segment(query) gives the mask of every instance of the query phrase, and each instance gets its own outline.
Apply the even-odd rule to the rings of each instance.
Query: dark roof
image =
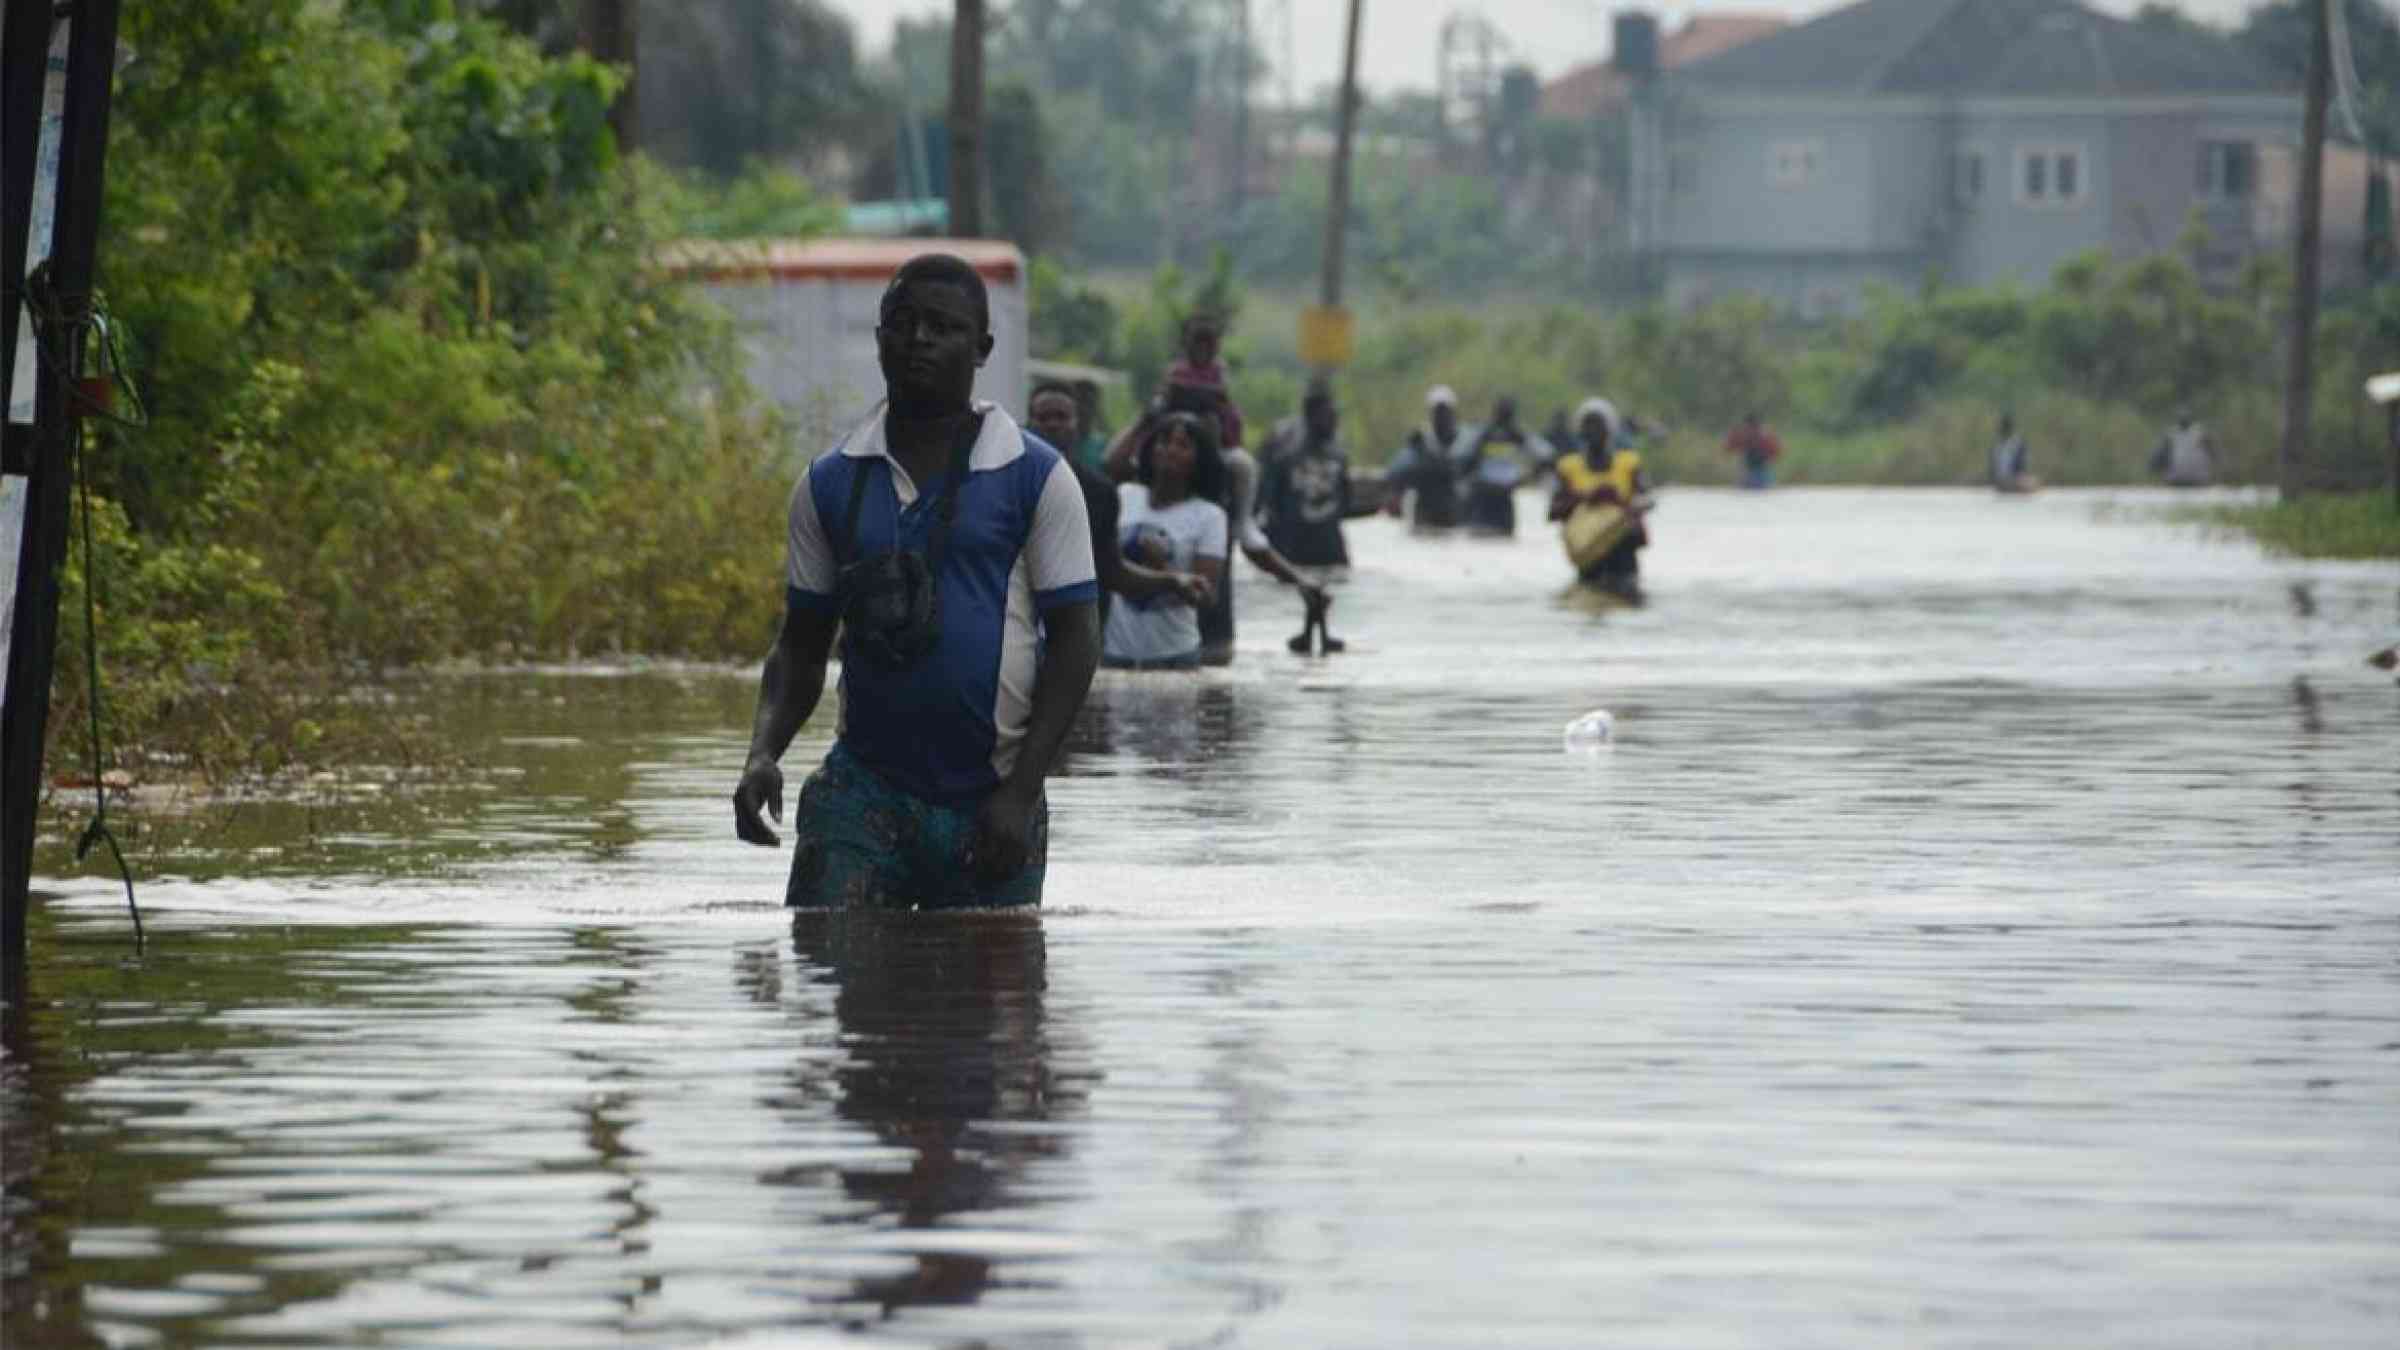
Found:
[[[2071,0],[1862,0],[1806,23],[1685,67],[1674,76],[1679,83],[1787,94],[1932,94],[2094,97],[2158,94],[2289,93],[2292,86],[2230,40],[2196,28],[2137,25],[2102,15]]]

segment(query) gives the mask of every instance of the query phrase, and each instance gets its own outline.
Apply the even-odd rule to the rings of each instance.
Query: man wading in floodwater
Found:
[[[940,908],[1039,904],[1046,862],[1047,809],[1042,782],[1088,689],[1098,658],[1095,572],[1082,493],[1062,457],[996,406],[971,400],[974,376],[992,349],[985,285],[970,265],[952,255],[923,254],[902,265],[883,296],[876,336],[888,403],[806,471],[790,501],[785,620],[765,665],[748,761],[733,796],[737,836],[756,845],[779,843],[759,811],[783,819],[781,755],[818,703],[836,624],[844,636],[839,738],[799,793],[792,822],[796,848],[785,902],[792,907]]]

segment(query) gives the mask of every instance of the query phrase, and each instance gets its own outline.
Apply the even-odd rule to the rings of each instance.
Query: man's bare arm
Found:
[[[974,857],[977,878],[990,885],[1014,875],[1026,865],[1033,806],[1089,689],[1100,655],[1096,602],[1084,601],[1044,612],[1045,633],[1026,732],[1010,776],[986,799],[978,820]]]
[[[764,664],[749,753],[733,798],[737,836],[750,843],[771,847],[780,845],[779,836],[760,818],[762,805],[777,823],[783,819],[783,777],[778,761],[822,697],[826,667],[837,622],[833,616],[789,607]]]

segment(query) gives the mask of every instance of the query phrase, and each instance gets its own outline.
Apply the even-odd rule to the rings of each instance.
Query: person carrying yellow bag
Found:
[[[1656,502],[1638,452],[1614,449],[1621,420],[1609,401],[1594,396],[1578,408],[1578,430],[1585,449],[1560,459],[1556,466],[1558,485],[1549,508],[1549,519],[1563,523],[1562,539],[1583,583],[1629,599],[1639,596],[1639,550],[1649,543],[1645,518]]]

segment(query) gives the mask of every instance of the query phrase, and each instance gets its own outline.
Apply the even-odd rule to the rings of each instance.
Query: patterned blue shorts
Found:
[[[793,818],[795,851],[785,905],[795,908],[929,909],[1039,905],[1046,869],[1048,818],[1046,795],[1036,798],[1025,866],[1017,875],[988,889],[978,885],[967,860],[976,825],[977,810],[942,807],[916,797],[879,778],[837,743],[801,788]]]

